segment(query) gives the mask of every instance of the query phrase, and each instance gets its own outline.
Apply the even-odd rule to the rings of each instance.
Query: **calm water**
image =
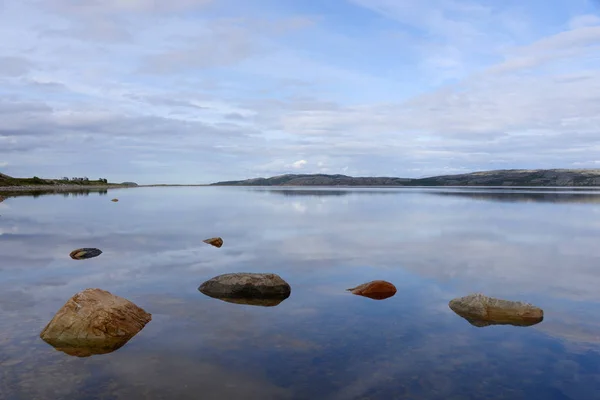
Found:
[[[145,188],[111,191],[107,195],[19,197],[0,202],[0,398],[5,399],[356,399],[600,399],[600,192],[406,189],[322,190],[318,189],[201,188]],[[38,338],[40,331],[70,296],[87,287],[98,287],[129,299],[152,314],[154,319],[121,349],[109,354],[78,358],[61,353]],[[292,295],[278,306],[269,308],[232,304],[204,296],[196,289],[204,280],[226,272],[276,272],[292,285]],[[475,327],[449,310],[448,300],[475,292],[533,303],[546,311],[543,323],[529,327],[499,326]],[[345,289],[377,278],[391,281],[399,290],[394,297],[381,301],[350,295]],[[93,260],[73,261],[68,253],[78,247],[98,247],[105,252]],[[201,240],[220,235],[226,244],[218,250]]]

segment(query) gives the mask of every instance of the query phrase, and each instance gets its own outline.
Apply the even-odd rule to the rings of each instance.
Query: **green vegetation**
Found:
[[[109,185],[107,178],[102,178],[95,180],[91,180],[87,178],[72,178],[50,179],[43,179],[36,176],[29,178],[16,178],[0,173],[0,187],[17,186],[37,186],[39,185],[50,186],[68,185],[85,187],[88,186],[96,186]]]

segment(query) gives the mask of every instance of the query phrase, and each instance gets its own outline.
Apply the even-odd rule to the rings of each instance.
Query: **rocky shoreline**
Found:
[[[74,191],[79,191],[111,189],[120,189],[131,188],[135,186],[113,185],[25,185],[23,186],[0,186],[0,192],[6,193],[7,192],[51,192]]]

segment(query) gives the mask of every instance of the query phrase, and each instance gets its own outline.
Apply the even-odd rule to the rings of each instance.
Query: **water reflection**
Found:
[[[229,297],[218,297],[203,293],[205,295],[225,302],[242,305],[246,305],[264,307],[273,307],[277,306],[283,302],[287,298],[251,298]]]
[[[536,325],[543,321],[543,317],[535,318],[525,318],[512,314],[501,314],[491,315],[486,318],[481,318],[480,316],[454,308],[450,304],[450,309],[470,323],[472,325],[478,327],[483,327],[495,325],[508,325],[524,327]]]
[[[482,319],[466,314],[462,315],[458,312],[455,313],[460,316],[470,323],[472,325],[476,327],[485,327],[495,325],[509,325],[521,327],[526,327],[535,325],[542,322],[543,318],[536,321],[534,320],[524,320],[520,318],[510,318],[486,319]]]
[[[70,189],[68,190],[26,190],[12,191],[2,191],[2,196],[0,196],[0,202],[9,198],[16,197],[26,197],[37,198],[45,196],[52,196],[61,195],[64,197],[71,197],[88,196],[91,194],[97,194],[100,196],[104,196],[108,194],[108,189],[80,189],[78,190]]]
[[[61,398],[196,398],[293,399],[428,398],[588,400],[594,398],[600,379],[599,324],[600,302],[600,248],[596,244],[600,231],[600,209],[595,202],[531,202],[479,201],[467,195],[433,195],[423,189],[382,190],[385,196],[359,190],[344,190],[344,196],[312,194],[290,198],[274,192],[215,187],[209,188],[141,188],[123,192],[118,208],[101,196],[44,196],[43,200],[21,197],[0,203],[0,333],[0,397],[32,399]],[[119,350],[100,357],[67,357],[40,340],[36,335],[69,295],[86,287],[102,287],[125,296],[153,314],[153,322]],[[199,295],[196,283],[220,274],[239,270],[266,271],[282,274],[294,289],[294,295],[273,307],[245,307]],[[506,298],[525,298],[548,311],[543,323],[524,329],[503,325],[475,330],[447,307],[451,299],[474,290]],[[345,290],[375,277],[393,282],[399,291],[381,303],[349,295]],[[105,251],[103,255],[84,265],[72,261],[64,254],[91,243]],[[201,242],[217,232],[229,242],[218,251]]]
[[[69,345],[57,340],[48,338],[43,338],[44,341],[59,351],[71,356],[80,357],[89,357],[93,355],[99,355],[111,353],[123,347],[131,338],[127,337],[122,337],[118,338],[113,338],[105,340],[100,344],[94,345],[90,344],[74,345]]]
[[[457,191],[426,191],[427,194],[446,197],[460,197],[475,200],[481,200],[512,203],[521,202],[560,203],[589,204],[600,204],[600,192],[585,193],[579,192],[554,192],[542,193],[538,192],[506,191]]]

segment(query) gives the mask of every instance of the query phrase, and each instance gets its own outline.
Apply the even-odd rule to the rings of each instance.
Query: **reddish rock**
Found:
[[[110,201],[114,202],[116,202],[120,201],[116,198],[115,198]]]
[[[386,281],[380,280],[376,280],[358,286],[347,290],[353,293],[353,294],[371,298],[372,299],[380,300],[388,298],[394,296],[396,293],[396,287],[391,283]]]
[[[219,248],[223,245],[223,241],[222,238],[218,237],[214,237],[216,238],[212,238],[204,240],[203,241],[203,242]]]
[[[66,302],[42,331],[40,337],[58,350],[74,356],[84,357],[96,354],[103,354],[111,352],[121,347],[140,331],[151,319],[151,315],[128,300],[100,289],[86,289],[76,294]]]

